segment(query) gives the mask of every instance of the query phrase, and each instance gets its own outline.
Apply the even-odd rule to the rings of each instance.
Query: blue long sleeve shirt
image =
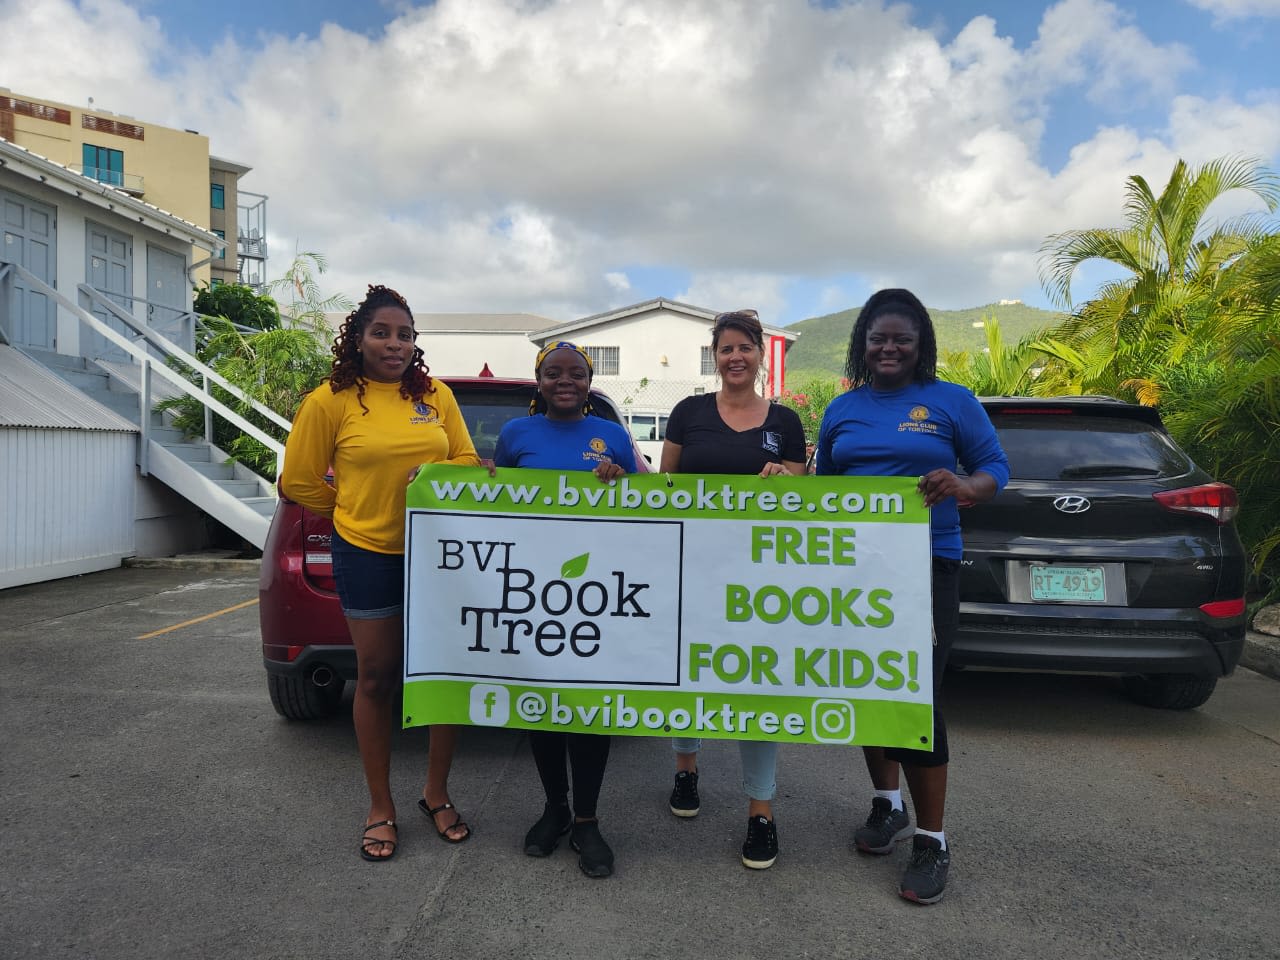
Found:
[[[981,471],[993,477],[1001,490],[1009,480],[1009,465],[989,418],[971,390],[941,380],[925,384],[913,384],[895,391],[875,391],[868,383],[840,395],[828,406],[821,426],[816,454],[816,473],[826,475],[919,477],[938,467],[955,471],[959,463],[970,474]],[[959,560],[963,552],[957,501],[950,497],[932,507],[930,522],[933,555]]]
[[[511,420],[502,428],[494,454],[494,465],[563,470],[593,470],[601,463],[616,463],[628,473],[637,472],[630,436],[622,426],[590,414],[579,421],[557,421],[540,414]]]

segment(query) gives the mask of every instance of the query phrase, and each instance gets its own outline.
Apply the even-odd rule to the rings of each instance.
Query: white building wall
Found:
[[[132,433],[65,429],[0,428],[0,462],[24,465],[22,470],[4,470],[5,489],[0,505],[0,588],[41,581],[117,567],[123,558],[134,554],[134,469],[136,436]]]
[[[157,479],[135,474],[135,492],[136,514],[133,529],[136,557],[166,557],[200,550],[209,543],[209,518],[200,510]]]
[[[657,309],[587,329],[569,337],[582,346],[619,346],[619,369],[616,377],[626,380],[675,381],[681,382],[701,381],[700,364],[702,347],[711,345],[711,320],[703,322],[685,315]]]
[[[424,353],[425,360],[431,372],[443,376],[477,376],[487,363],[491,372],[497,377],[532,378],[534,360],[538,349],[523,332],[457,332],[428,330],[418,333],[417,343]]]

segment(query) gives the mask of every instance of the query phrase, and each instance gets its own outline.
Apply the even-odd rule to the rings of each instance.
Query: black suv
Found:
[[[1237,510],[1236,491],[1206,474],[1172,441],[1155,410],[1103,397],[986,398],[982,400],[1008,456],[1012,476],[1009,485],[991,501],[961,511],[964,540],[959,637],[951,657],[952,665],[1119,674],[1130,697],[1149,706],[1184,709],[1199,706],[1211,696],[1218,678],[1233,671],[1244,644],[1246,556],[1231,521]]]

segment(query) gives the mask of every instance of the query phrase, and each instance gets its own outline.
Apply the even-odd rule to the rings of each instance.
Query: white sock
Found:
[[[901,788],[895,790],[875,790],[873,794],[877,797],[889,800],[893,810],[904,810]]]
[[[935,839],[939,841],[943,850],[947,850],[947,845],[944,831],[933,832],[917,827],[915,831],[916,835],[924,835]]]

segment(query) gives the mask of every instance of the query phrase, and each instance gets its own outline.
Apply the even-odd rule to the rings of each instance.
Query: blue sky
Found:
[[[330,282],[354,297],[369,282],[390,282],[424,311],[526,311],[564,320],[661,295],[716,308],[753,305],[780,324],[856,305],[880,285],[909,286],[935,306],[957,309],[1011,297],[1046,306],[1037,275],[1037,248],[1052,232],[1119,222],[1125,177],[1138,172],[1161,185],[1176,157],[1197,163],[1230,153],[1258,156],[1274,168],[1280,155],[1280,0],[1061,0],[1057,2],[773,3],[588,0],[446,0],[430,5],[322,1],[213,4],[140,0],[0,0],[0,86],[101,108],[206,132],[214,152],[252,165],[245,187],[268,195],[272,251],[319,250],[331,259]],[[1084,298],[1106,272],[1087,268],[1076,278],[1075,297]],[[1239,197],[1219,211],[1225,216],[1249,208]],[[94,54],[106,43],[116,54],[108,64]]]

